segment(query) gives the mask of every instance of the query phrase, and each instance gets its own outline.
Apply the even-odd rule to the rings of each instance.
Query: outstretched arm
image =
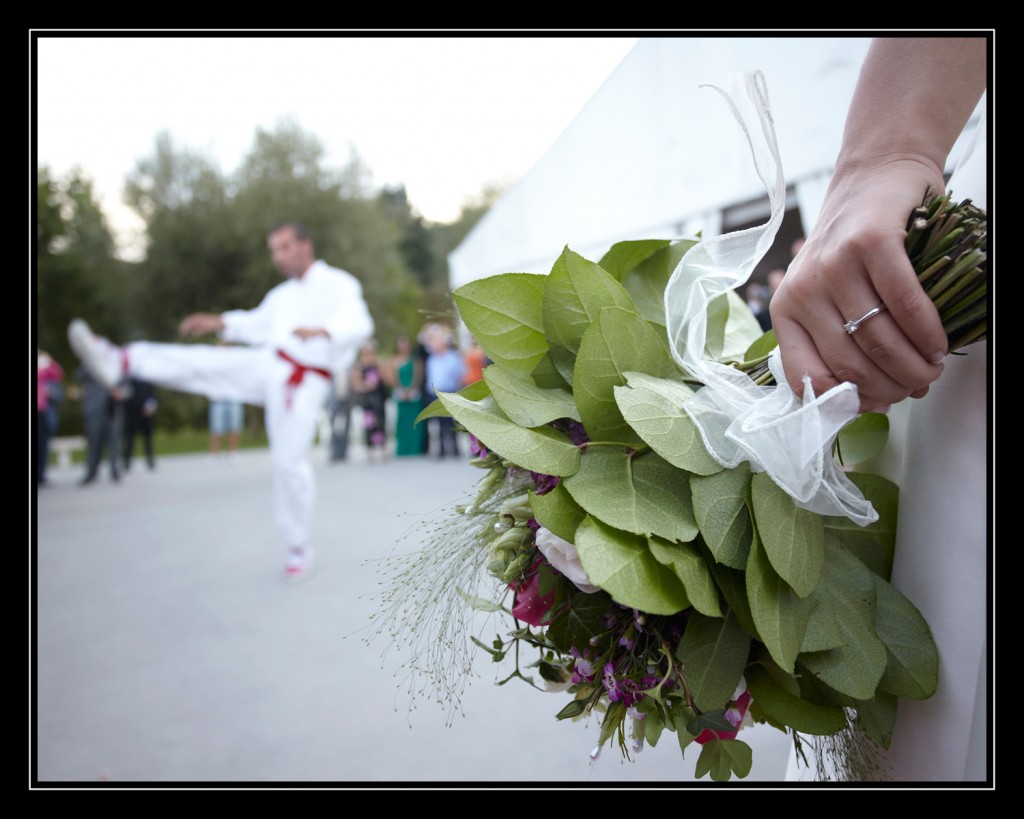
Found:
[[[871,44],[849,109],[839,156],[818,220],[769,304],[788,383],[799,393],[804,373],[810,374],[816,395],[846,380],[858,385],[862,410],[880,409],[909,397],[922,397],[942,372],[947,343],[939,315],[918,283],[903,246],[906,220],[928,191],[940,194],[944,189],[943,173],[947,156],[986,87],[986,38],[895,38],[879,38]],[[853,335],[842,326],[881,304],[886,309],[863,324]]]
[[[224,328],[224,322],[219,314],[207,313],[195,313],[187,316],[182,320],[179,326],[179,332],[183,335],[190,336],[203,335],[207,333],[221,332]]]

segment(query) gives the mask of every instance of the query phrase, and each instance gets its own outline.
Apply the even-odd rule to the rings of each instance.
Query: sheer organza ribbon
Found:
[[[686,253],[669,280],[665,293],[666,321],[672,355],[680,366],[704,385],[684,406],[697,427],[709,452],[723,467],[732,468],[747,460],[754,472],[765,472],[802,508],[823,515],[841,515],[864,527],[878,519],[878,514],[856,486],[844,474],[832,456],[832,445],[840,430],[858,415],[859,399],[855,385],[846,382],[816,397],[805,375],[803,399],[796,397],[786,380],[778,347],[770,355],[769,365],[777,386],[759,386],[740,370],[705,358],[708,305],[714,298],[743,285],[772,244],[784,214],[785,186],[765,80],[759,71],[736,78],[742,89],[732,96],[716,86],[709,86],[724,96],[746,136],[760,180],[768,192],[771,209],[770,219],[763,225],[702,240]]]

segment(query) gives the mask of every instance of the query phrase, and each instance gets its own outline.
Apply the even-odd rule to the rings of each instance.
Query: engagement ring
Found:
[[[857,330],[862,323],[877,315],[886,309],[884,304],[880,304],[870,310],[860,318],[856,320],[847,321],[843,326],[847,333],[851,335]]]

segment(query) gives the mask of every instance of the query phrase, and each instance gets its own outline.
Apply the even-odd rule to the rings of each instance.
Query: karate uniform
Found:
[[[332,386],[332,373],[347,371],[363,343],[372,336],[374,325],[356,278],[317,259],[300,278],[289,278],[269,291],[260,304],[252,310],[231,310],[220,315],[225,327],[220,334],[222,340],[248,346],[227,346],[133,342],[124,349],[128,374],[170,389],[200,394],[212,399],[233,400],[264,407],[273,466],[273,510],[275,524],[288,547],[308,546],[316,491],[315,479],[309,456],[319,413],[325,405]],[[296,328],[324,328],[330,336],[303,339],[293,334]]]

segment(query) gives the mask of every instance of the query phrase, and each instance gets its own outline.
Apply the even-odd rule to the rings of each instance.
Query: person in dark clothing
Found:
[[[155,461],[153,437],[154,416],[157,408],[155,388],[151,383],[134,378],[129,381],[127,396],[124,405],[124,427],[122,456],[124,471],[129,472],[134,449],[136,437],[141,436],[144,452],[149,470],[155,469]]]
[[[388,397],[388,390],[384,379],[383,370],[377,357],[376,344],[372,341],[364,345],[360,352],[359,357],[352,371],[352,384],[354,398],[362,408],[362,413],[368,461],[372,462],[375,457],[382,462],[387,456],[386,402]]]
[[[85,474],[79,484],[85,486],[94,483],[98,476],[99,467],[105,452],[109,454],[111,480],[117,482],[120,478],[119,462],[121,434],[123,423],[125,389],[120,383],[109,389],[102,385],[85,366],[78,368],[76,379],[80,385],[81,404],[87,445]]]

